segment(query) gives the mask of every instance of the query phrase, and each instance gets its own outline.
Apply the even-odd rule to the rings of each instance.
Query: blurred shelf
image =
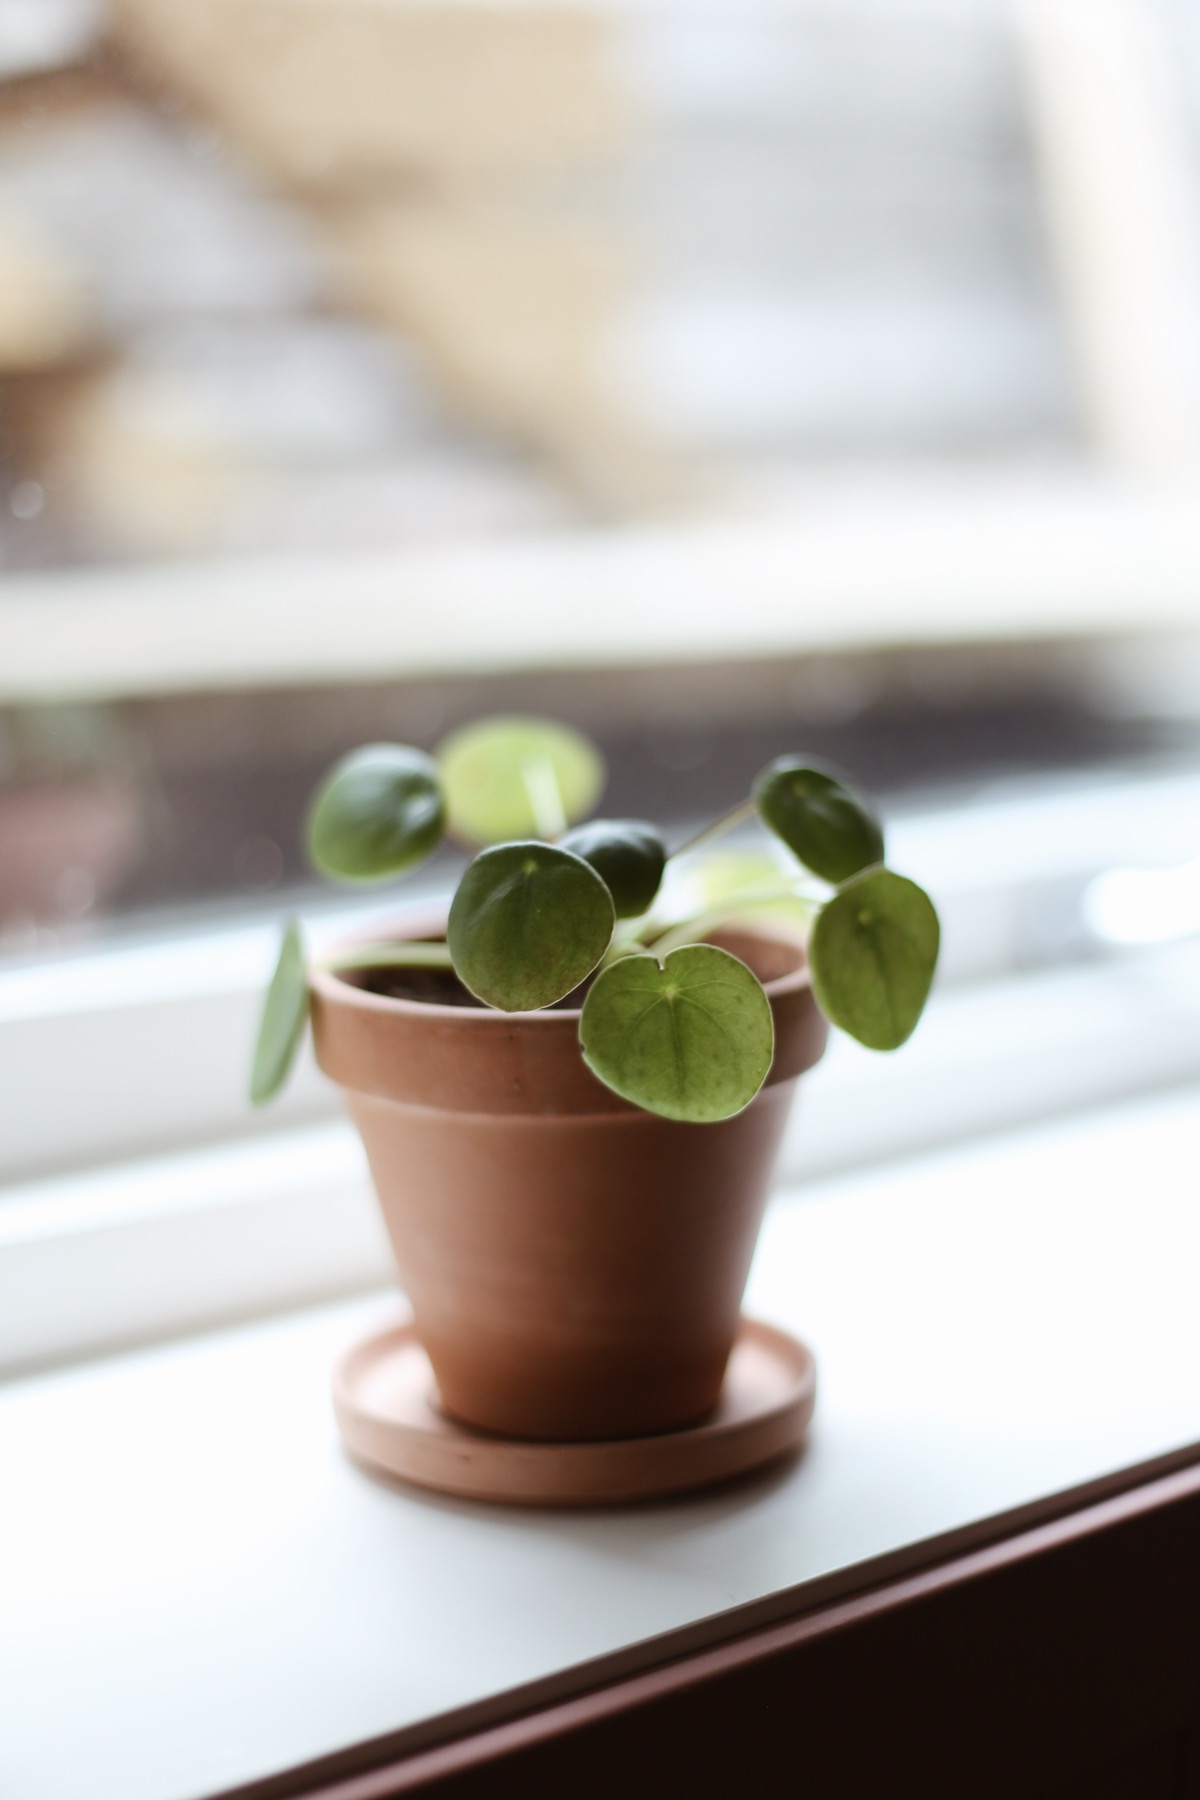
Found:
[[[920,473],[815,475],[774,483],[768,505],[747,499],[739,516],[496,538],[396,552],[210,562],[13,577],[0,598],[0,701],[116,696],[528,669],[705,661],[918,644],[1036,641],[1189,631],[1200,625],[1200,491],[1194,481],[1152,486],[1066,473],[930,471]]]

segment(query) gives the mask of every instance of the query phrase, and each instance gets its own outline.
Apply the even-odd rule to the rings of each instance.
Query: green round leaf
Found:
[[[761,819],[811,871],[828,882],[840,883],[883,860],[884,844],[881,827],[864,802],[832,774],[792,757],[779,758],[758,777],[752,793]]]
[[[641,954],[620,959],[599,974],[589,992],[581,1014],[580,1039],[585,1062],[605,1085],[642,1108],[672,1119],[706,1124],[734,1115],[750,1103],[767,1077],[774,1053],[774,1027],[770,1004],[760,982],[743,962],[715,946],[693,943],[670,952],[661,966],[653,955]]]
[[[937,960],[940,933],[937,915],[929,898],[915,883],[887,870],[874,870],[849,881],[818,915],[809,939],[808,952],[815,997],[829,1020],[871,1049],[891,1050],[903,1043],[915,1028],[929,992]]]
[[[570,852],[535,840],[498,846],[481,852],[464,873],[450,910],[447,939],[456,972],[470,992],[503,1011],[530,1011],[546,1007],[575,989],[599,963],[610,941],[614,920],[613,901],[603,881],[587,862]]]
[[[250,1099],[256,1106],[265,1103],[281,1089],[289,1074],[304,1034],[309,1008],[309,992],[302,940],[298,925],[293,920],[284,933],[276,968],[266,995],[253,1059],[250,1084]]]
[[[451,830],[474,843],[487,844],[533,837],[554,838],[592,809],[604,784],[605,770],[598,752],[585,737],[557,723],[518,717],[500,717],[480,721],[455,733],[438,747],[437,757]]]
[[[634,918],[645,912],[658,893],[666,861],[666,848],[660,835],[651,824],[631,820],[613,821],[595,820],[577,827],[561,840],[561,847],[571,850],[590,864],[602,878],[611,893],[617,918]]]
[[[431,758],[414,747],[376,743],[353,752],[334,766],[317,792],[309,816],[308,839],[311,858],[322,871],[347,880],[373,880],[405,871],[426,858],[439,844],[444,828],[443,805],[436,766]]]

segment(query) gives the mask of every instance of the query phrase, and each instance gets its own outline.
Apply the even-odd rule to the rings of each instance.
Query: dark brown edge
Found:
[[[368,1012],[438,1018],[459,1026],[465,1015],[477,1023],[481,1019],[496,1021],[495,1030],[519,1021],[523,1025],[533,1022],[536,1029],[561,1028],[565,1020],[577,1026],[582,1014],[581,1008],[546,1007],[529,1011],[503,1012],[483,1002],[466,1008],[378,995],[346,979],[346,973],[321,961],[310,964],[308,975],[310,989]],[[385,938],[396,941],[426,937],[431,931],[445,931],[445,911],[433,915],[422,912],[408,919],[396,920],[374,932],[358,931],[330,946],[324,954],[332,956],[359,943],[376,944]],[[795,969],[760,983],[769,999],[783,999],[799,992],[812,992],[812,980],[802,944],[784,934],[729,926],[737,935],[794,943],[802,959]]]
[[[206,1796],[204,1800],[382,1800],[460,1775],[483,1772],[495,1760],[563,1741],[581,1730],[669,1702],[672,1697],[754,1668],[837,1633],[887,1618],[920,1601],[966,1589],[988,1576],[1044,1561],[1065,1550],[1097,1541],[1105,1533],[1200,1500],[1199,1442],[1006,1512],[705,1619],[470,1705],[271,1776]],[[1200,1534],[1196,1535],[1196,1562],[1200,1569]]]

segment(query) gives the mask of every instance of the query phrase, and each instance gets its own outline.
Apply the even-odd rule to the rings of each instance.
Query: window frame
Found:
[[[49,1065],[69,1057],[81,1027],[102,1050],[107,1088],[97,1087],[68,1130],[58,1092],[41,1095],[48,1135],[40,1163],[12,1167],[16,1133],[7,1142],[9,1186],[0,1189],[0,1368],[18,1369],[387,1283],[391,1265],[357,1141],[309,1059],[279,1110],[251,1113],[243,1094],[244,1058],[273,951],[274,929],[260,924],[108,951],[0,974],[0,1060],[26,1083],[35,1105]],[[1089,879],[1120,855],[1133,864],[1170,863],[1200,807],[1200,777],[1179,775],[996,800],[896,821],[891,833],[891,859],[929,884],[943,913],[948,949],[938,991],[919,1032],[898,1056],[882,1059],[838,1037],[822,1065],[807,1077],[778,1168],[781,1183],[835,1173],[1200,1079],[1200,938],[1057,964],[1031,931],[1048,905],[1077,904]],[[185,1086],[177,1113],[138,1139],[130,1132],[146,1111],[146,1075],[178,1081],[182,1067],[213,1078]],[[314,948],[380,913],[358,902],[310,920]]]
[[[877,648],[888,644],[1005,643],[1195,631],[1200,583],[1200,518],[1194,481],[1137,482],[1087,469],[967,472],[945,464],[918,469],[807,473],[781,504],[684,524],[639,524],[359,556],[271,558],[9,576],[0,600],[0,705],[420,676],[758,657]]]

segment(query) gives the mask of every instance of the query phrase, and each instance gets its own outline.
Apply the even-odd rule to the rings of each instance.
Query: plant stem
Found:
[[[602,968],[642,947],[642,936],[647,927],[646,919],[627,923],[623,931],[620,925],[615,929],[607,949],[601,961]]]
[[[562,803],[561,793],[553,764],[546,758],[528,761],[522,765],[522,778],[540,836],[549,842],[564,834],[568,823]]]
[[[739,895],[733,895],[723,904],[678,922],[650,940],[646,946],[660,956],[684,944],[702,939],[709,931],[752,908],[789,899],[802,900],[807,897],[793,885],[756,890],[750,889]]]
[[[383,944],[374,944],[339,953],[334,957],[321,961],[318,966],[330,972],[360,968],[393,967],[422,967],[451,970],[453,966],[448,946],[439,942],[420,942],[402,943],[392,942]]]
[[[726,833],[756,814],[756,802],[750,797],[694,835],[670,854],[671,859],[677,858]]]

